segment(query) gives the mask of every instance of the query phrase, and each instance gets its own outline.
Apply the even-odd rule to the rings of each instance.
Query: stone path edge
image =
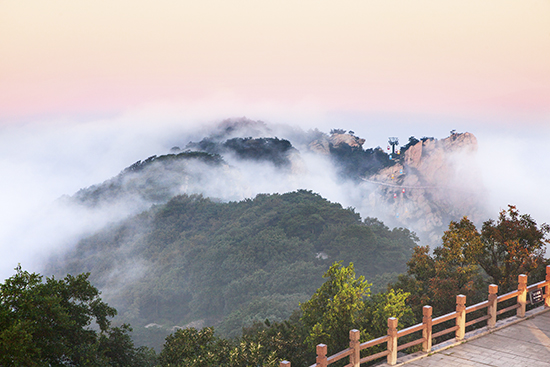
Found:
[[[442,343],[433,346],[431,351],[427,353],[421,351],[405,356],[398,358],[397,363],[393,366],[402,366],[417,360],[422,359],[439,352],[462,344],[486,335],[491,334],[499,330],[532,318],[543,313],[550,311],[550,308],[545,308],[544,306],[540,306],[529,311],[527,311],[525,317],[521,318],[514,316],[498,321],[493,329],[488,330],[486,326],[466,333],[463,340],[457,341],[454,338]],[[381,366],[390,366],[384,362],[377,365]]]

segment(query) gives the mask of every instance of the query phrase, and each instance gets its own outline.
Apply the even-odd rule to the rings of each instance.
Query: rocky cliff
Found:
[[[391,222],[415,229],[424,241],[434,245],[439,243],[442,233],[448,225],[450,220],[455,220],[465,215],[475,219],[484,215],[481,204],[483,193],[481,179],[474,160],[477,149],[477,139],[472,133],[453,133],[445,139],[424,138],[406,149],[396,160],[396,164],[381,170],[375,174],[364,176],[365,187],[369,194],[368,205],[378,212],[383,213],[383,217],[391,217]]]

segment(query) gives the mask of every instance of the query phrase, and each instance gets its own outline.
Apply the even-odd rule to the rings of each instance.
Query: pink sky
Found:
[[[153,103],[195,103],[227,97],[248,104],[269,102],[283,106],[310,103],[325,109],[376,112],[519,115],[543,117],[547,122],[550,115],[550,2],[545,0],[399,1],[257,1],[243,0],[229,1],[61,0],[0,0],[0,121],[11,121],[32,116],[118,112]]]

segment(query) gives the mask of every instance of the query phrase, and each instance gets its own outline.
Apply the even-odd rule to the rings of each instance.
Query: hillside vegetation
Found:
[[[526,274],[532,284],[545,278],[545,268],[550,261],[542,256],[550,239],[550,225],[539,225],[528,214],[520,214],[516,207],[510,205],[507,211],[501,211],[497,220],[486,220],[479,231],[466,216],[460,221],[452,221],[442,237],[442,245],[434,249],[432,256],[427,246],[415,246],[413,256],[407,263],[407,271],[385,292],[372,294],[369,282],[362,276],[357,277],[354,265],[343,266],[342,261],[334,262],[323,275],[324,283],[285,320],[256,322],[242,329],[242,335],[229,338],[219,334],[211,327],[200,327],[196,322],[173,331],[155,351],[146,347],[136,347],[130,336],[132,329],[128,324],[112,327],[110,319],[118,312],[99,298],[99,291],[89,281],[90,274],[68,275],[63,279],[48,278],[16,268],[17,273],[0,286],[0,365],[45,365],[194,367],[215,366],[240,367],[258,366],[277,367],[282,359],[292,360],[292,366],[308,366],[315,358],[315,346],[319,343],[326,343],[329,355],[347,348],[349,329],[359,329],[362,342],[386,334],[387,317],[397,317],[399,330],[422,320],[422,306],[428,304],[434,307],[434,316],[454,311],[456,294],[466,294],[468,306],[486,298],[487,283],[497,284],[501,294],[517,287],[516,280],[519,273]],[[354,211],[341,209],[310,192],[300,191],[282,195],[263,195],[258,198],[237,204],[242,211],[231,220],[242,219],[247,208],[253,208],[256,201],[264,204],[274,200],[283,208],[285,202],[294,203],[285,208],[304,207],[316,203],[334,207],[341,216],[337,226],[345,227],[346,215],[354,219]],[[268,277],[256,282],[242,282],[246,288],[235,289],[246,296],[233,303],[235,309],[243,305],[232,321],[252,320],[249,316],[277,308],[268,302],[260,303],[262,289],[270,286],[269,267],[264,265]],[[172,207],[161,207],[140,217],[141,224],[149,223],[148,235],[155,235],[155,219],[169,227],[177,223],[166,219],[177,213],[190,215],[184,222],[201,217],[200,212],[178,208],[184,201],[188,204],[220,205],[199,197],[184,197],[172,202]],[[105,241],[103,250],[80,247],[81,256],[103,261],[106,270],[115,262],[122,262],[122,249],[107,251],[111,246]],[[217,266],[205,264],[205,280],[212,273],[217,281],[232,284],[234,280],[218,278],[233,262],[218,258]],[[166,269],[166,277],[158,280],[164,294],[177,293],[177,288],[183,281]],[[186,282],[191,299],[184,310],[194,316],[209,310],[193,309],[193,295],[196,278]],[[104,238],[114,236],[119,240],[129,237],[130,227],[116,226]],[[109,270],[98,277],[112,288],[117,274]],[[400,230],[390,231],[374,220],[366,220],[358,226],[385,228],[381,233],[404,232]],[[135,290],[154,292],[158,291],[139,280],[134,271]],[[309,241],[298,236],[316,238],[315,231],[296,231],[298,241]],[[239,258],[252,258],[258,247],[240,251]],[[162,255],[164,259],[177,259],[177,250]],[[380,352],[382,347],[362,351],[361,356]],[[210,296],[226,304],[225,295],[219,296],[211,292]],[[288,287],[285,294],[277,294],[278,305],[284,303]],[[451,323],[436,325],[435,332],[453,325]],[[135,304],[127,308],[125,318],[137,309]],[[154,279],[149,270],[141,275],[141,279]],[[323,267],[324,256],[313,267],[317,269]],[[261,267],[258,261],[250,261],[251,267]],[[417,351],[416,346],[403,350],[407,353]],[[120,295],[125,296],[133,292],[120,292],[125,287],[119,287]],[[144,235],[134,235],[135,244]],[[291,306],[293,301],[290,296],[285,306]],[[217,324],[227,329],[228,321]],[[93,257],[94,252],[108,254]],[[334,364],[342,367],[346,360]],[[202,218],[196,223],[208,223]],[[79,262],[73,257],[73,267]],[[188,228],[197,227],[189,222]],[[96,270],[101,269],[96,260]]]
[[[363,275],[380,289],[403,272],[415,246],[416,236],[408,230],[399,228],[391,230],[375,219],[367,218],[363,222],[358,214],[309,191],[301,190],[285,194],[262,194],[253,199],[236,202],[223,203],[195,195],[177,196],[168,202],[81,240],[73,250],[51,262],[47,271],[59,275],[91,272],[90,280],[102,290],[104,298],[119,310],[119,320],[133,324],[137,344],[147,344],[159,348],[165,335],[176,326],[214,326],[222,336],[238,336],[243,326],[267,319],[273,322],[285,320],[303,302],[307,301],[322,282],[322,275],[335,261],[354,262],[357,275]]]

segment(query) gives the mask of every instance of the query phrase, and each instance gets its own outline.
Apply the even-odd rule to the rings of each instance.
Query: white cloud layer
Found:
[[[550,195],[546,192],[550,184],[550,175],[546,148],[550,133],[550,123],[522,126],[509,123],[503,126],[489,122],[431,117],[355,115],[348,113],[322,113],[314,106],[300,106],[282,111],[268,104],[246,108],[230,103],[225,103],[213,112],[208,104],[196,106],[156,106],[118,116],[85,121],[39,121],[23,124],[0,125],[0,190],[0,279],[13,275],[13,269],[20,262],[25,270],[38,271],[42,262],[52,253],[72,245],[79,237],[127,214],[127,207],[111,208],[108,212],[70,209],[57,204],[56,200],[63,195],[71,195],[80,189],[105,181],[133,163],[153,155],[167,154],[172,146],[184,147],[188,142],[201,140],[213,123],[228,117],[246,116],[251,119],[264,121],[272,126],[280,124],[298,127],[305,131],[316,127],[325,132],[333,128],[349,129],[367,140],[364,147],[385,146],[388,136],[398,136],[403,146],[410,136],[445,138],[452,129],[472,132],[478,140],[477,164],[483,180],[483,188],[488,212],[494,219],[509,204],[516,204],[521,213],[529,213],[539,223],[550,222]],[[340,182],[321,157],[301,153],[304,171],[280,176],[272,167],[242,162],[227,157],[228,162],[239,169],[241,177],[237,177],[240,187],[210,189],[205,194],[228,200],[236,200],[263,192],[285,192],[302,188],[312,190],[333,201],[338,201],[345,207],[356,207],[363,217],[374,215],[362,209],[362,194],[354,184]],[[283,126],[275,126],[273,136]]]

